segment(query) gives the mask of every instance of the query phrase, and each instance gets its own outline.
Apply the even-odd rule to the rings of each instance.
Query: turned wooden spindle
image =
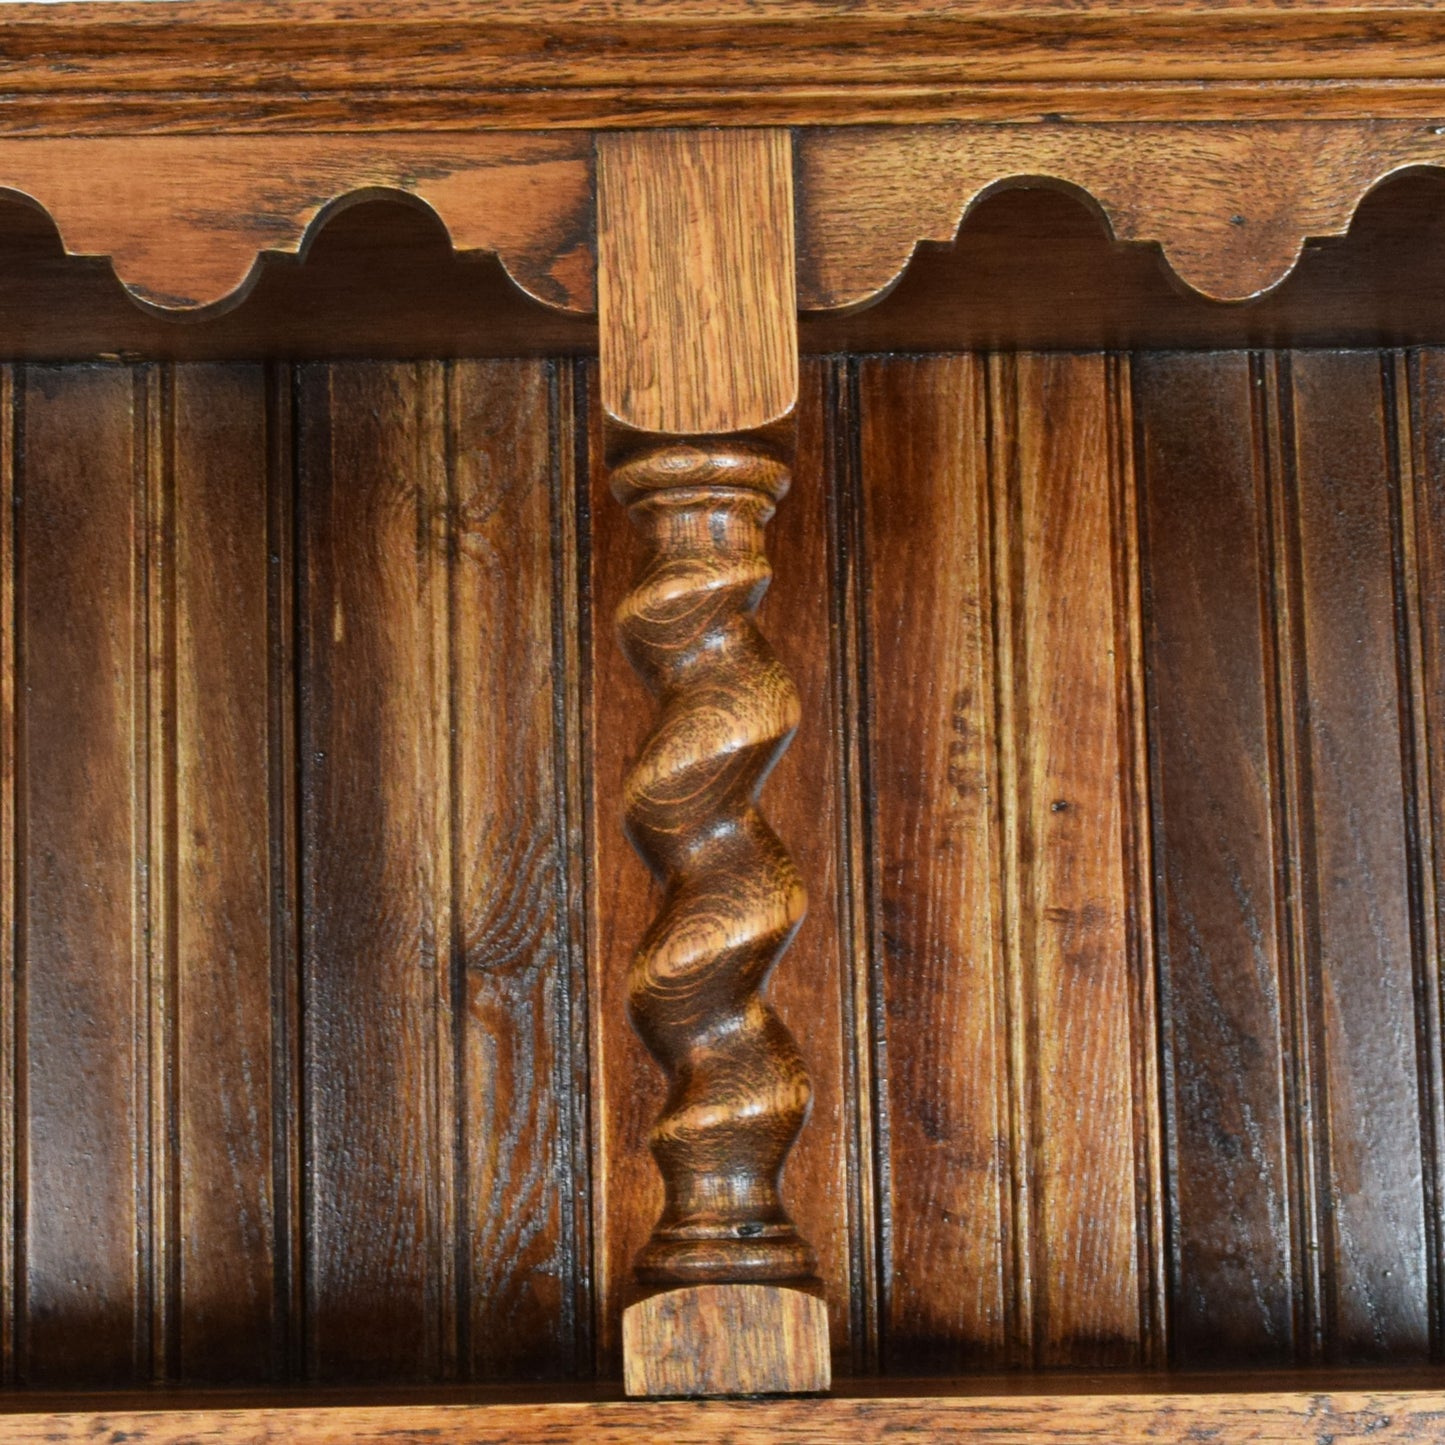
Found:
[[[785,1212],[779,1188],[785,1159],[807,1115],[810,1085],[797,1045],[762,995],[767,977],[802,922],[807,895],[794,863],[758,808],[760,789],[800,723],[798,692],[759,630],[754,614],[771,578],[763,533],[789,483],[788,446],[798,392],[791,140],[786,130],[611,133],[598,138],[599,286],[603,392],[614,492],[644,540],[639,580],[619,610],[621,644],[659,703],[655,724],[626,783],[625,816],[630,837],[663,886],[662,903],[630,966],[629,999],[632,1021],[667,1075],[668,1093],[650,1143],[665,1186],[662,1213],[635,1266],[639,1299],[623,1313],[624,1376],[628,1393],[680,1395],[826,1390],[830,1379],[828,1319],[813,1255]]]
[[[669,1095],[650,1142],[665,1183],[665,1210],[637,1263],[637,1278],[647,1285],[811,1280],[816,1262],[783,1209],[778,1185],[783,1162],[806,1116],[811,1086],[793,1038],[761,997],[762,984],[804,917],[807,895],[792,860],[758,808],[759,791],[798,726],[800,705],[796,689],[757,627],[753,614],[771,578],[763,531],[790,480],[786,466],[758,449],[724,441],[657,446],[613,469],[612,486],[647,544],[640,581],[618,610],[625,654],[661,703],[660,717],[627,781],[625,811],[629,837],[665,887],[664,902],[634,959],[628,988],[633,1022],[669,1077]]]

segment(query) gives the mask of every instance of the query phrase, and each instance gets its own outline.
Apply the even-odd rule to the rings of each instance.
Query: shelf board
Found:
[[[618,1445],[649,1435],[679,1445],[726,1441],[731,1445],[831,1445],[918,1439],[1056,1445],[1202,1440],[1221,1445],[1323,1441],[1399,1445],[1445,1439],[1445,1370],[1235,1375],[1023,1375],[954,1381],[849,1381],[828,1396],[743,1400],[655,1401],[623,1399],[612,1388],[536,1387],[485,1390],[236,1392],[182,1391],[104,1395],[11,1394],[0,1403],[0,1442],[209,1442],[214,1445],[283,1440],[291,1445],[362,1445],[366,1442],[424,1440],[431,1445],[512,1445],[581,1441]]]

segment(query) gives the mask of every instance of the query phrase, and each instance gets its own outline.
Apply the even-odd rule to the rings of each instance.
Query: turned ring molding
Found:
[[[858,309],[878,299],[898,283],[920,243],[949,244],[977,201],[1008,185],[1055,185],[1088,198],[1120,241],[1158,245],[1180,283],[1213,302],[1244,302],[1274,289],[1293,271],[1308,239],[1343,235],[1366,194],[1400,171],[1445,166],[1445,122],[1307,121],[872,126],[800,129],[794,141],[798,218],[797,306],[804,314]],[[137,304],[160,314],[205,317],[239,304],[255,281],[262,253],[301,253],[324,221],[349,205],[381,194],[407,197],[436,213],[457,252],[494,254],[521,290],[548,308],[587,315],[596,311],[595,141],[589,133],[441,134],[0,138],[0,191],[29,201],[52,217],[68,254],[107,257]]]

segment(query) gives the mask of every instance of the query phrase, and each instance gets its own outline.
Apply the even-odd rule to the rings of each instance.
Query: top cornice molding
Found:
[[[342,130],[598,128],[703,124],[823,125],[1043,120],[1412,118],[1445,112],[1445,8],[1416,0],[1345,4],[1326,0],[975,0],[494,0],[490,3],[299,0],[67,0],[0,6],[0,132],[13,135]]]

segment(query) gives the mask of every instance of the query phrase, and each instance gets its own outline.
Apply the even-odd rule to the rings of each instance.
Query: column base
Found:
[[[707,1284],[667,1290],[649,1296],[630,1306],[623,1315],[624,1383],[628,1396],[691,1397],[825,1392],[831,1387],[831,1363],[827,1310],[823,1298],[802,1288],[778,1284]]]

